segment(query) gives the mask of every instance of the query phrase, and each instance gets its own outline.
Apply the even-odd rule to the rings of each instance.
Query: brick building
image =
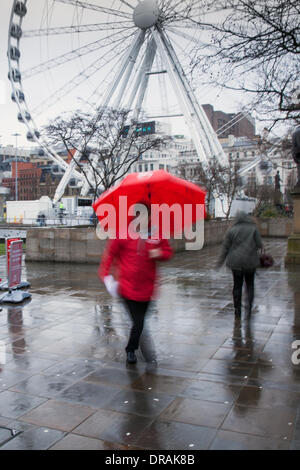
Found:
[[[202,106],[213,128],[218,134],[218,138],[226,138],[230,135],[237,137],[244,137],[253,138],[255,135],[255,124],[254,119],[249,115],[243,115],[239,113],[224,113],[223,111],[215,110],[212,105],[208,104],[201,105]],[[224,127],[225,125],[226,127],[223,132],[219,130]],[[234,120],[230,126],[226,125],[233,120]]]
[[[40,179],[42,173],[42,169],[38,167],[37,163],[23,162],[18,162],[17,168],[18,176],[17,180],[18,188],[18,200],[33,200],[37,199],[38,191],[38,187]],[[16,187],[16,163],[11,161],[11,170],[12,176],[8,178],[2,178],[2,185],[10,189],[10,199],[15,201]]]
[[[58,185],[62,177],[63,173],[50,162],[52,164],[46,164],[39,161],[34,161],[32,162],[18,162],[17,168],[18,176],[17,180],[18,186],[18,200],[36,200],[45,195],[53,198]],[[2,186],[10,189],[10,193],[9,200],[15,200],[16,196],[16,165],[15,161],[11,161],[11,176],[2,178]],[[79,191],[78,189],[69,184],[66,188],[64,195],[67,196],[77,195]]]

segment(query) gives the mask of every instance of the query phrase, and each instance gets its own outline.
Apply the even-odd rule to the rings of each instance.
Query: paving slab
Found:
[[[96,265],[24,262],[23,276],[31,283],[32,300],[16,306],[2,305],[0,316],[0,343],[6,354],[0,365],[0,449],[21,450],[76,450],[292,450],[300,448],[300,346],[300,285],[300,267],[285,267],[284,260],[287,243],[286,239],[264,239],[266,248],[274,257],[275,265],[268,269],[258,269],[255,281],[255,302],[252,316],[248,319],[244,307],[241,322],[234,319],[232,297],[232,273],[225,268],[214,269],[219,247],[206,247],[199,252],[178,253],[167,263],[161,265],[161,283],[158,297],[151,306],[145,324],[145,333],[137,364],[130,366],[126,364],[125,348],[131,324],[120,299],[112,299],[98,279]],[[0,258],[0,277],[5,277],[5,256]],[[150,362],[156,357],[157,363]]]

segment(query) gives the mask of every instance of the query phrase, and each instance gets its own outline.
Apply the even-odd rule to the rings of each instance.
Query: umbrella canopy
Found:
[[[118,234],[121,227],[120,226],[120,219],[125,220],[121,217],[131,207],[141,202],[151,208],[151,223],[154,219],[153,214],[159,211],[159,226],[158,230],[160,236],[165,236],[168,225],[164,219],[170,215],[170,221],[169,232],[173,235],[182,232],[183,228],[193,224],[200,218],[204,216],[204,210],[206,191],[198,186],[192,183],[177,177],[163,170],[158,170],[141,173],[132,173],[127,175],[120,183],[106,191],[96,200],[93,206],[100,223],[103,227],[107,223],[106,216],[103,212],[104,208],[109,209],[109,205],[113,207],[115,211],[115,227]],[[127,225],[133,217],[126,217]],[[197,206],[202,208],[202,211],[197,210]],[[157,226],[157,218],[155,223]]]

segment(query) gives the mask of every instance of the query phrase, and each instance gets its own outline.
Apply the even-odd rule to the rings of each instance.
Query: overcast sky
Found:
[[[15,138],[10,135],[16,132],[22,134],[18,139],[19,145],[29,146],[26,136],[27,129],[25,125],[19,123],[17,119],[18,109],[16,104],[11,101],[11,87],[7,77],[8,70],[7,59],[7,42],[9,21],[13,0],[0,0],[0,26],[1,30],[0,45],[0,101],[2,110],[0,124],[0,143],[4,145],[11,144],[15,145]],[[68,78],[66,74],[75,75],[75,67],[81,66],[88,67],[90,63],[85,57],[75,64],[69,66],[60,73],[50,73],[23,83],[28,106],[30,111],[40,101],[51,94],[51,88],[55,81],[55,86],[61,86]],[[33,40],[27,39],[21,39],[21,48],[22,56],[21,71],[42,62],[53,55],[53,51],[58,55],[70,50],[68,39],[55,43],[55,38],[51,44],[52,49],[46,58],[46,53],[38,39]],[[239,110],[239,104],[243,100],[239,94],[221,93],[217,90],[198,90],[202,104],[210,102],[216,109],[220,109],[226,112],[234,112]],[[28,0],[28,13],[26,17],[26,29],[35,28],[42,24],[41,11],[38,7],[44,4],[44,0]],[[186,133],[182,120],[173,120],[173,133]],[[91,0],[92,3],[108,6],[116,5],[118,0]],[[80,85],[76,91],[76,95],[87,97],[86,89],[88,85],[92,89],[90,84]],[[81,18],[86,24],[98,22],[97,14],[92,13],[89,17]],[[59,106],[44,115],[42,122],[60,112]],[[76,38],[72,40],[72,48],[80,47],[85,43]],[[63,13],[60,18],[66,18],[70,7],[61,5]],[[94,41],[99,33],[87,33],[90,35],[87,42]],[[173,103],[174,95],[170,94],[171,108],[175,110],[177,105]],[[51,25],[61,25],[56,18],[52,19]],[[155,107],[155,92],[149,101]],[[130,4],[137,5],[136,0],[128,0]],[[70,18],[65,24],[71,24],[75,20]],[[107,18],[102,18],[103,22]],[[34,118],[37,117],[32,113]]]

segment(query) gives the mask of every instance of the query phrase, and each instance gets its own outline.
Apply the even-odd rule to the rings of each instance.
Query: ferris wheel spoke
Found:
[[[38,29],[23,31],[22,37],[25,38],[32,37],[45,36],[65,34],[71,34],[81,32],[86,32],[110,30],[119,30],[131,28],[133,27],[132,23],[126,21],[121,22],[107,23],[101,23],[81,25],[63,26],[59,27]]]
[[[170,23],[171,25],[175,27],[179,27],[181,29],[186,29],[195,30],[199,31],[199,24],[196,23],[189,20],[182,21],[180,18],[176,18],[172,23]],[[201,25],[201,30],[206,29],[205,25]],[[169,25],[169,24],[167,25],[168,27]]]
[[[120,37],[120,32],[118,32],[106,37],[90,43],[81,47],[77,49],[53,58],[24,71],[22,74],[22,79],[27,79],[31,77],[39,74],[47,70],[49,70],[73,60],[105,47],[112,46],[112,45],[121,41],[127,40],[128,36],[125,37],[124,34]]]
[[[167,31],[173,34],[181,37],[191,42],[193,42],[199,45],[200,44],[202,44],[202,42],[198,39],[180,30],[170,26],[168,26],[167,28],[166,26],[166,31]]]
[[[109,88],[111,85],[112,80],[111,79],[112,76],[115,72],[115,65],[113,65],[108,72],[99,85],[95,88],[90,96],[89,95],[88,101],[90,101],[97,97],[96,101],[100,106],[100,103],[103,107],[104,98],[104,94],[98,91],[101,86],[102,90],[106,86]],[[149,35],[149,33],[146,33],[145,40]]]
[[[124,46],[121,50],[115,48],[113,55],[110,50],[106,52],[99,58],[91,63],[88,67],[81,71],[74,77],[70,81],[70,79],[61,87],[57,90],[49,97],[33,109],[33,113],[40,114],[46,109],[48,109],[55,104],[64,97],[73,91],[77,87],[96,73],[118,56],[122,54],[128,49],[127,41],[125,47],[124,44],[124,39],[120,43],[120,44]],[[134,34],[130,34],[126,39],[127,39]]]
[[[162,2],[162,7],[163,11],[170,10],[168,11],[173,10],[180,4],[182,4],[182,1],[178,0],[167,0]]]
[[[159,7],[164,14],[167,11],[170,4],[172,0],[161,0],[160,5],[159,3]]]
[[[178,52],[179,50],[182,57],[182,60],[184,57],[189,65],[191,58],[190,54],[182,44],[179,44],[173,37],[172,42],[173,44],[176,48]],[[167,33],[167,30],[165,30],[165,33]],[[189,74],[185,73],[186,76]],[[183,60],[182,62],[183,65]],[[178,37],[177,39],[179,39]]]
[[[120,0],[120,2],[132,9],[133,9],[135,8],[131,5],[125,0]]]
[[[183,20],[188,19],[191,23],[195,23],[199,29],[199,21],[202,27],[202,20],[205,24],[204,18],[210,15],[215,15],[223,11],[225,7],[223,6],[218,7],[215,3],[212,3],[204,9],[203,6],[199,5],[199,0],[195,0],[191,2],[189,6],[184,8],[178,9],[174,12],[178,20]],[[179,3],[182,5],[182,2]],[[177,7],[180,4],[178,3]]]
[[[166,17],[171,19],[180,17],[181,21],[185,17],[181,15],[181,11],[184,11],[186,15],[187,12],[191,12],[194,7],[193,5],[195,4],[199,4],[199,0],[190,0],[190,2],[186,5],[185,3],[184,9],[178,11],[177,8],[184,3],[180,0],[166,0],[166,1],[162,3],[162,8],[163,12],[167,13],[168,11],[168,16]]]
[[[116,10],[89,3],[83,1],[75,0],[54,0],[57,2],[63,3],[71,5],[78,7],[81,7],[90,10],[98,11],[104,13],[111,14],[117,16],[124,17],[122,18],[132,19],[132,15],[119,10]]]

